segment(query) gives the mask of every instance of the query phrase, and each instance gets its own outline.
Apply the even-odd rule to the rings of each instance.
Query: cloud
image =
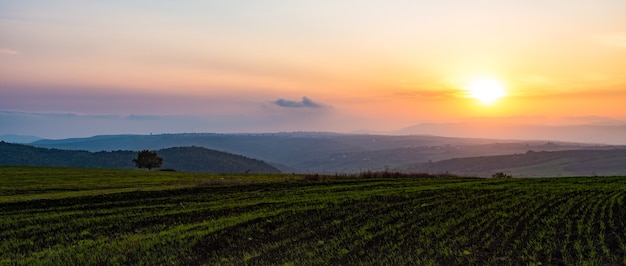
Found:
[[[0,48],[0,54],[9,55],[18,55],[19,53],[20,52],[10,49],[4,48]]]
[[[273,102],[277,105],[282,107],[293,108],[320,108],[324,106],[322,105],[317,103],[305,96],[304,96],[301,101],[295,101],[283,99],[282,98],[275,101]]]

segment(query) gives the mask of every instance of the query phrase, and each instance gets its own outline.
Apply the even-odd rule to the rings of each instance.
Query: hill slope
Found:
[[[0,142],[0,165],[25,166],[59,166],[93,168],[134,168],[132,160],[138,154],[133,151],[105,151],[95,152],[41,148],[25,145]],[[185,172],[220,173],[281,173],[278,169],[262,161],[242,156],[208,149],[200,147],[174,147],[156,151],[164,159],[163,168],[167,168]]]
[[[114,135],[85,138],[57,140],[41,140],[31,144],[40,147],[96,151],[158,149],[181,146],[198,146],[242,155],[285,167],[283,172],[315,172],[319,173],[354,172],[389,169],[419,163],[463,157],[498,155],[521,153],[531,149],[539,151],[571,150],[580,149],[599,149],[600,147],[570,143],[563,143],[540,141],[513,141],[486,139],[453,138],[417,135],[405,136],[371,135],[297,132],[299,133],[250,134],[174,134],[152,135]]]
[[[170,168],[187,172],[220,173],[280,173],[280,171],[272,166],[260,160],[252,159],[239,155],[222,152],[200,147],[173,147],[159,150],[158,154],[163,157],[164,161],[163,168]]]
[[[574,150],[546,152],[529,151],[523,154],[461,158],[449,159],[431,163],[420,163],[400,170],[411,172],[425,172],[436,173],[447,172],[456,174],[487,177],[496,172],[504,172],[512,175],[529,177],[536,176],[572,176],[599,175],[603,176],[622,175],[626,174],[626,149],[612,149],[608,150]]]

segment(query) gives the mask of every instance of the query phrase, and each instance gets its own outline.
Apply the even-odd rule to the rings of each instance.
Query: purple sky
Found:
[[[399,1],[329,1],[241,0],[219,1],[83,1],[71,0],[49,1],[0,1],[0,134],[24,134],[50,138],[80,137],[101,134],[197,132],[275,132],[279,131],[390,132],[416,124],[495,120],[509,123],[557,125],[610,121],[626,121],[626,61],[626,0],[493,1],[489,0]],[[475,98],[476,90],[486,90],[476,80],[497,80],[503,97],[490,102]]]

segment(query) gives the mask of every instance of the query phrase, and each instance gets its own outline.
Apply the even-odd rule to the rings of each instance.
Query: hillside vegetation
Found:
[[[418,164],[397,170],[412,172],[447,172],[461,175],[482,176],[487,177],[496,172],[505,172],[516,176],[527,177],[551,175],[555,176],[622,175],[626,174],[626,149],[613,149],[609,150],[576,150],[545,152],[537,152],[530,150],[522,154],[474,157],[468,158],[458,158],[429,163]]]
[[[265,161],[279,168],[284,172],[311,173],[356,173],[367,171],[399,170],[412,165],[449,159],[482,156],[521,154],[528,151],[599,150],[615,149],[617,147],[562,142],[453,138],[420,135],[402,136],[296,132],[294,133],[247,134],[212,134],[208,133],[188,134],[136,135],[107,135],[84,138],[53,140],[42,140],[31,143],[35,146],[50,148],[85,150],[95,152],[100,151],[158,149],[183,146],[195,146],[237,154]],[[536,171],[531,174],[549,176],[549,172]]]
[[[515,179],[435,178],[425,176],[389,175],[397,178],[367,178],[324,176],[264,175],[209,175],[130,170],[12,167],[0,167],[0,248],[0,265],[240,265],[476,265],[618,265],[626,263],[626,205],[626,177],[598,177]]]
[[[11,166],[51,166],[97,168],[116,168],[129,169],[135,167],[132,161],[138,154],[134,151],[107,151],[95,152],[39,148],[26,145],[0,142],[0,165]],[[219,173],[281,173],[278,169],[262,161],[238,155],[197,147],[174,147],[156,151],[164,160],[162,168],[186,172]]]

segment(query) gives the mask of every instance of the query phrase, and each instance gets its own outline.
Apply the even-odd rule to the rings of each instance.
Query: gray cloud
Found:
[[[273,102],[277,105],[282,107],[293,108],[320,108],[324,106],[322,105],[317,103],[308,98],[308,97],[304,96],[301,101],[295,101],[284,99],[279,99]]]

